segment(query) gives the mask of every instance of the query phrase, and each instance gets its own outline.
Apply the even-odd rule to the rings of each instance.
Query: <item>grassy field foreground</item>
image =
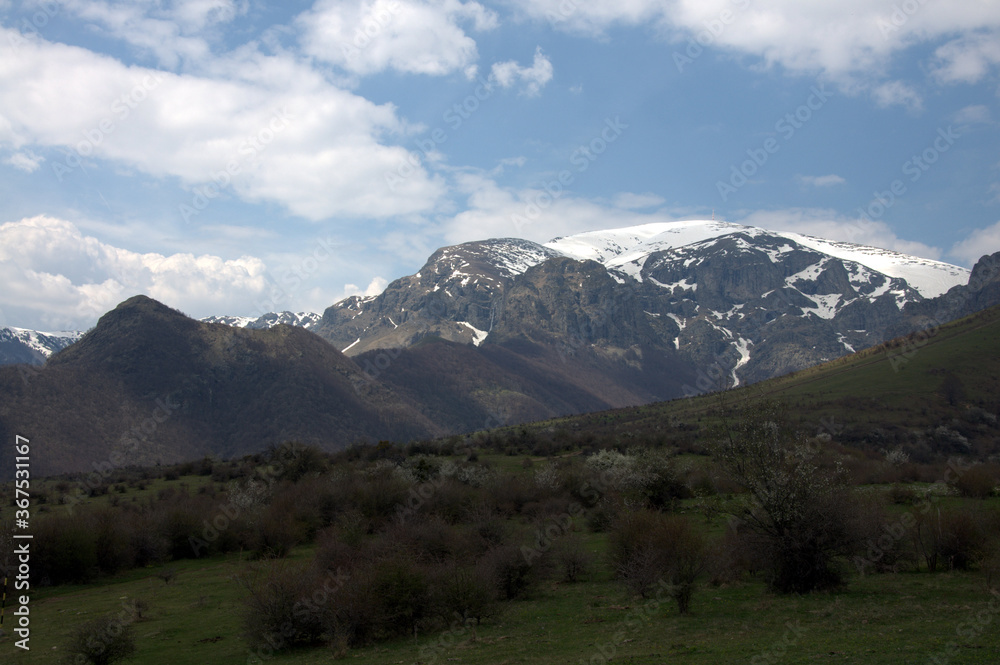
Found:
[[[904,573],[855,578],[843,592],[780,597],[769,593],[755,580],[729,587],[700,586],[690,616],[680,616],[672,602],[632,598],[599,567],[587,580],[573,584],[545,584],[528,599],[511,604],[500,617],[472,632],[464,627],[349,651],[340,658],[359,665],[370,663],[683,663],[1000,663],[1000,600],[987,595],[982,573]],[[134,624],[138,650],[132,663],[213,664],[268,662],[306,664],[331,662],[338,654],[324,648],[254,656],[242,638],[239,614],[241,592],[231,576],[247,564],[230,555],[206,561],[176,561],[177,578],[167,585],[155,575],[160,569],[137,570],[102,584],[35,591],[31,606],[32,630],[29,653],[15,648],[9,632],[0,641],[3,663],[63,663],[62,649],[73,629],[97,614],[117,612],[139,597],[149,604],[143,618]],[[299,548],[291,558],[304,561],[312,556],[312,548]],[[592,542],[596,554],[602,543]]]

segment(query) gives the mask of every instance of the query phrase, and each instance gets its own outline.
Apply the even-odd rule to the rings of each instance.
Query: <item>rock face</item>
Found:
[[[803,368],[868,347],[918,327],[917,314],[941,298],[961,301],[955,312],[975,311],[1000,300],[993,288],[998,265],[986,261],[972,272],[974,297],[963,291],[971,276],[966,269],[880,249],[713,221],[690,221],[585,233],[540,244],[504,238],[439,249],[417,274],[396,281],[376,298],[350,298],[329,308],[313,330],[353,356],[374,349],[413,346],[428,337],[485,345],[533,344],[564,356],[586,349],[634,368],[650,361],[696,370],[696,383],[684,386],[684,392],[697,392],[753,382]],[[622,359],[643,349],[644,362]]]
[[[893,322],[891,330],[898,334],[905,334],[914,330],[929,328],[983,310],[1000,302],[1000,251],[992,255],[983,256],[974,266],[967,285],[959,285],[952,288],[937,298],[907,304],[903,311],[903,319]]]
[[[534,242],[516,239],[494,239],[442,248],[436,251],[416,274],[394,281],[378,296],[349,298],[329,307],[312,330],[352,356],[372,349],[410,346],[429,336],[465,343],[480,344],[495,322],[496,305],[515,278],[531,266],[559,254]]]

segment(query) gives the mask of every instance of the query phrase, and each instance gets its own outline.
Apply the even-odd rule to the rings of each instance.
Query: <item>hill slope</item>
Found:
[[[1000,307],[993,307],[949,324],[914,333],[834,361],[721,394],[706,395],[537,423],[531,426],[536,429],[564,428],[571,431],[634,437],[657,433],[683,422],[689,437],[700,438],[716,421],[722,407],[734,407],[759,398],[774,398],[787,406],[786,417],[808,434],[823,432],[835,435],[836,441],[879,452],[899,448],[917,462],[957,454],[972,454],[981,458],[1000,456]]]
[[[445,433],[406,400],[381,384],[365,381],[361,368],[319,338],[300,328],[280,326],[267,330],[249,330],[196,321],[141,295],[125,302],[101,318],[96,328],[41,368],[0,367],[0,435],[6,445],[17,433],[34,440],[33,472],[40,474],[85,469],[108,464],[149,464],[195,458],[205,455],[233,456],[263,449],[270,443],[296,439],[334,449],[363,437],[405,439]],[[5,454],[0,471],[9,473],[13,457]]]

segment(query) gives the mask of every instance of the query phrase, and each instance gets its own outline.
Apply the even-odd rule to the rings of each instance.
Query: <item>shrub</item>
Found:
[[[372,581],[372,593],[371,602],[378,607],[378,624],[386,635],[403,635],[412,634],[417,624],[429,614],[430,604],[429,587],[425,573],[409,562],[402,559],[397,559],[382,562],[376,565]]]
[[[477,574],[475,568],[444,566],[437,571],[432,593],[432,603],[436,615],[447,624],[457,615],[464,621],[472,620],[475,625],[481,624],[483,620],[495,616],[500,608],[495,591],[488,580]]]
[[[617,573],[634,592],[646,598],[655,587],[667,588],[669,595],[676,601],[680,614],[688,614],[697,580],[708,566],[704,540],[687,519],[677,516],[640,511],[624,515],[612,532],[609,547],[611,561]]]
[[[981,526],[980,520],[968,511],[954,510],[941,513],[941,529],[940,554],[951,569],[968,570],[981,560],[987,548],[987,538]]]
[[[502,600],[511,600],[526,594],[537,581],[532,565],[522,554],[519,548],[511,545],[506,545],[493,548],[486,552],[477,564],[477,574],[492,585],[498,598]]]
[[[960,474],[951,484],[961,496],[970,498],[983,499],[990,497],[993,493],[997,484],[993,470],[983,465],[977,465]]]
[[[299,566],[294,567],[281,563],[267,565],[259,565],[237,576],[236,580],[244,592],[242,619],[245,637],[252,648],[281,650],[298,646],[310,646],[320,644],[325,627],[324,608],[317,607],[309,601],[318,586],[316,575],[309,569]]]
[[[133,566],[135,559],[128,522],[121,520],[121,509],[114,511],[110,509],[98,510],[93,518],[94,525],[95,551],[98,566],[102,573],[113,574],[119,571]]]
[[[857,507],[851,527],[857,547],[853,561],[859,572],[864,573],[871,571],[879,573],[898,572],[903,565],[913,563],[912,550],[907,546],[909,539],[905,537],[907,525],[901,518],[888,515],[879,497],[871,496],[857,500]]]
[[[336,602],[327,604],[328,610],[325,614],[324,624],[333,644],[361,646],[370,642],[375,636],[378,629],[379,616],[377,607],[373,600],[373,573],[370,565],[353,570],[343,586],[337,592]]]
[[[32,575],[37,585],[49,584],[80,583],[93,579],[99,571],[95,533],[89,519],[84,515],[78,514],[74,516],[51,516],[33,521],[34,543],[32,550]]]
[[[284,558],[296,544],[302,540],[299,525],[271,506],[262,517],[255,532],[256,536],[253,549],[256,556],[264,558]]]
[[[555,554],[563,582],[574,583],[589,572],[593,564],[593,557],[590,552],[586,550],[580,537],[574,534],[568,534],[558,541],[555,550]]]
[[[896,483],[887,492],[888,498],[893,504],[900,505],[912,505],[916,503],[918,498],[917,492],[911,487],[902,484]]]
[[[75,664],[88,663],[92,665],[109,665],[129,658],[136,652],[135,639],[130,620],[110,615],[103,615],[87,622],[74,631],[66,648],[67,657],[65,662]]]

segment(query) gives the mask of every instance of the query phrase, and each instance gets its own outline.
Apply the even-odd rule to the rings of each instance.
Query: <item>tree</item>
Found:
[[[845,482],[844,471],[839,466],[835,472],[821,471],[812,461],[818,451],[808,445],[804,439],[782,426],[782,407],[773,401],[746,407],[736,425],[727,423],[723,435],[714,448],[714,456],[727,473],[746,490],[745,501],[735,514],[765,547],[769,567],[767,580],[773,589],[783,593],[801,593],[835,587],[843,582],[836,560],[837,555],[849,553],[852,542],[850,523],[851,496]]]

